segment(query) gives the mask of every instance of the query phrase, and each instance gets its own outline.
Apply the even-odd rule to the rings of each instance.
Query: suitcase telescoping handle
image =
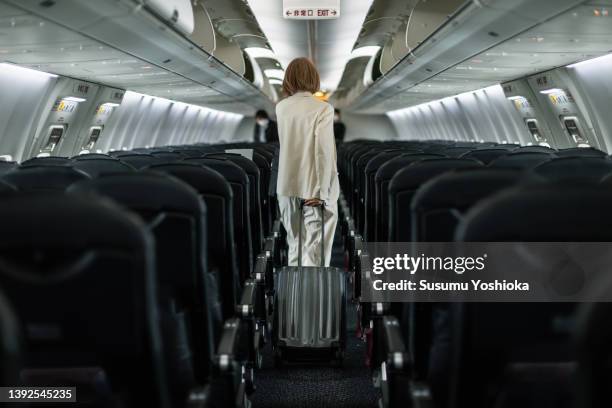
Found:
[[[320,247],[321,251],[321,267],[325,267],[325,245],[324,241],[325,237],[324,231],[325,225],[325,202],[321,200],[318,206],[321,210],[321,243]],[[305,200],[300,200],[300,209],[302,220],[299,225],[299,229],[298,234],[299,235],[298,242],[298,267],[302,268],[302,225],[304,222],[304,214]]]

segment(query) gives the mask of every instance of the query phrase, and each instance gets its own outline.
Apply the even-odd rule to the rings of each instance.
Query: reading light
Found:
[[[283,79],[285,74],[284,70],[280,69],[266,69],[265,71],[264,69],[264,74],[269,78]]]
[[[550,88],[552,89],[548,89],[540,91],[541,94],[549,95],[550,94],[557,94],[566,92],[562,89],[558,88]]]
[[[73,102],[77,102],[77,103],[86,101],[86,99],[84,98],[77,97],[71,96],[67,96],[69,97],[63,97],[62,100],[67,101]]]
[[[276,57],[274,53],[271,49],[259,47],[248,47],[243,50],[253,58],[257,59],[258,58],[267,58],[276,59]]]

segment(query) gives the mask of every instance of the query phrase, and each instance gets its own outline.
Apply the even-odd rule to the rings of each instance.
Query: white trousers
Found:
[[[300,223],[302,234],[302,266],[321,266],[321,209],[318,207],[313,207],[305,206],[302,214],[300,208],[300,203],[302,199],[296,197],[278,196],[278,200],[281,216],[281,221],[287,233],[288,255],[288,266],[298,266],[298,252]],[[334,202],[325,204],[325,224],[324,239],[325,267],[330,265],[332,249],[338,217],[337,202]]]

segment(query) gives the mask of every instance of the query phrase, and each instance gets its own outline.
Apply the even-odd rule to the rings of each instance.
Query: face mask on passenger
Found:
[[[257,124],[260,126],[264,127],[268,125],[269,121],[268,119],[257,119]]]
[[[337,115],[335,115],[334,118],[334,122],[336,123],[340,121],[340,117]]]

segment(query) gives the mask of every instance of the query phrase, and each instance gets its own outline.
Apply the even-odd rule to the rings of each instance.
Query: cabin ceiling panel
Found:
[[[412,68],[420,62],[428,58],[427,53],[415,49],[416,58],[407,57],[398,68],[396,72],[391,72],[386,79],[394,79],[395,85],[386,89],[387,93],[383,94],[383,89],[377,90],[378,95],[373,95],[376,85],[358,96],[359,101],[367,102],[369,106],[365,108],[363,102],[360,110],[372,112],[383,112],[403,108],[508,81],[612,52],[612,45],[609,40],[612,36],[612,18],[595,14],[598,8],[612,6],[612,1],[604,0],[584,3],[570,8],[537,25],[509,38],[494,46],[473,55],[435,73],[429,73]],[[550,2],[539,2],[537,8],[541,10],[547,3],[551,6]],[[521,14],[513,12],[508,18]],[[427,63],[423,62],[418,67],[426,67]],[[442,42],[444,38],[436,38],[437,42]],[[555,2],[559,8],[562,4]]]
[[[27,0],[9,5],[9,1],[0,3],[0,60],[56,74],[99,83],[110,86],[177,100],[188,98],[190,103],[219,108],[218,103],[234,112],[249,114],[253,111],[252,104],[264,105],[272,103],[267,97],[251,84],[214,59],[181,36],[167,28],[154,32],[160,36],[159,41],[150,41],[157,38],[149,31],[137,29],[139,37],[131,37],[126,44],[125,31],[133,26],[134,14],[125,5],[126,1],[96,1],[96,8],[90,9],[91,3],[81,3],[75,7],[84,13],[80,20],[73,10],[69,27],[55,20],[50,21],[51,13],[54,17],[65,18],[55,7],[59,5],[40,11],[37,2]],[[172,55],[176,57],[171,64],[164,64],[162,55]],[[91,22],[80,32],[75,31],[76,26],[80,26],[83,19]],[[155,59],[149,51],[156,47],[163,52]],[[151,15],[137,21],[146,26]],[[109,3],[116,4],[112,11],[107,7]],[[98,18],[90,17],[93,9]],[[127,50],[119,45],[126,45],[133,48]],[[76,2],[68,0],[63,6]],[[42,15],[34,13],[29,10],[34,9]],[[186,89],[198,89],[197,93]]]
[[[303,57],[310,57],[316,64],[321,76],[321,89],[334,90],[338,86],[346,64],[350,59],[353,47],[371,4],[373,0],[341,0],[340,6],[341,10],[340,18],[327,20],[291,20],[283,18],[282,12],[283,8],[283,0],[247,0],[280,63],[285,68],[294,58]]]

